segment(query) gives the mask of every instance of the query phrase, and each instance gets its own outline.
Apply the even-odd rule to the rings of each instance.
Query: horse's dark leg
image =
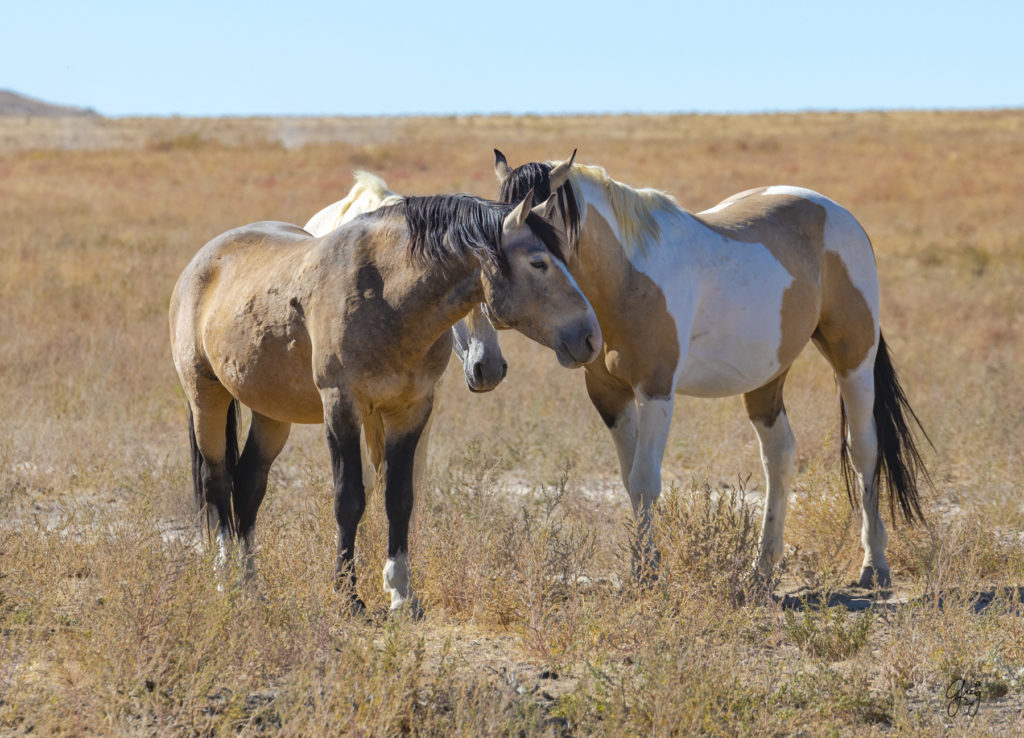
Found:
[[[235,437],[235,412],[231,395],[217,382],[198,382],[195,396],[190,398],[191,420],[190,438],[192,449],[194,482],[197,505],[206,518],[208,529],[214,531],[218,546],[218,563],[225,563],[234,527],[231,505],[234,466],[237,460],[237,441]]]
[[[424,428],[429,418],[430,406],[429,402],[424,409],[426,415],[403,428],[398,429],[393,426],[389,429],[386,448],[386,469],[385,500],[389,526],[388,549],[388,559],[383,571],[383,587],[391,596],[390,610],[395,611],[410,603],[414,614],[419,614],[419,607],[413,597],[409,580],[408,553],[408,533],[414,499],[414,470],[416,463],[417,449]]]
[[[362,471],[360,445],[360,425],[355,410],[349,400],[337,389],[321,390],[324,407],[327,440],[331,457],[334,483],[334,510],[339,529],[335,574],[335,587],[349,589],[352,611],[361,611],[366,607],[356,593],[356,577],[354,567],[354,556],[357,527],[365,508],[365,494]]]
[[[252,578],[255,573],[254,555],[255,551],[254,528],[258,510],[266,491],[269,472],[272,464],[285,445],[290,431],[290,424],[274,420],[254,412],[249,433],[234,476],[234,510],[238,535],[241,541],[247,577]]]

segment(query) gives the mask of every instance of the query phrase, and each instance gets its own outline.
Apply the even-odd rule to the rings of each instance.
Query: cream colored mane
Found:
[[[404,197],[389,190],[384,180],[374,174],[361,170],[354,170],[353,175],[355,182],[350,191],[343,199],[328,206],[314,216],[307,224],[307,229],[312,228],[318,232],[314,235],[322,235],[347,222],[357,216],[375,209],[401,202]]]
[[[636,189],[612,179],[601,166],[574,164],[569,175],[577,201],[577,205],[582,217],[585,212],[586,204],[583,199],[581,181],[585,180],[602,188],[612,208],[623,241],[622,246],[627,255],[631,256],[638,251],[645,255],[649,247],[660,242],[660,229],[655,217],[658,212],[679,213],[681,208],[672,196],[662,191],[650,188]],[[560,162],[550,162],[553,167]]]
[[[378,207],[382,207],[400,202],[405,198],[390,190],[383,179],[376,175],[363,170],[355,170],[353,174],[355,182],[349,194],[343,201],[342,213],[344,213],[353,202],[366,193],[378,201]]]

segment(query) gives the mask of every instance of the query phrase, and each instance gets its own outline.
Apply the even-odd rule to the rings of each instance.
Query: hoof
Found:
[[[348,615],[354,617],[366,615],[366,608],[365,604],[358,595],[353,594],[350,599],[347,608]]]
[[[632,575],[639,585],[644,586],[653,585],[659,581],[660,559],[660,551],[653,549],[642,555],[634,555],[632,565]]]
[[[387,618],[392,619],[398,617],[407,617],[413,620],[420,620],[424,618],[424,611],[417,598],[413,597],[391,606],[387,613]]]
[[[878,589],[891,587],[892,583],[891,576],[889,569],[881,569],[869,566],[864,566],[856,586],[866,589]]]

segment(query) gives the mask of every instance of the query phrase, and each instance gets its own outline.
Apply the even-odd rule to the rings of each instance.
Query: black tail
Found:
[[[188,413],[189,439],[192,471],[194,499],[197,511],[202,514],[206,511],[206,498],[202,482],[204,461],[198,447],[191,408],[189,406]],[[237,433],[238,402],[234,399],[229,406],[226,423],[226,441],[225,462],[230,478],[234,480],[239,458],[239,447]],[[234,529],[234,514],[230,518],[230,526]],[[206,519],[209,528],[209,515]]]
[[[874,483],[877,489],[883,476],[889,492],[890,515],[895,521],[897,501],[905,521],[911,522],[924,520],[919,501],[918,484],[919,477],[929,484],[931,480],[917,447],[908,420],[912,420],[931,446],[931,441],[909,403],[896,375],[886,343],[880,334],[874,369],[875,398],[873,411],[878,441],[878,459],[874,474]],[[845,406],[841,401],[841,469],[848,495],[853,506],[857,505],[854,489],[854,474],[847,437],[847,419]]]

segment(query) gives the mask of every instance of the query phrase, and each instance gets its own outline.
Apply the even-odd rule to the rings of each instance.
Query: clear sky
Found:
[[[53,102],[91,107],[106,115],[406,114],[648,112],[752,112],[765,111],[1024,107],[1024,3],[1020,0],[841,2],[639,0],[493,3],[482,0],[367,1],[288,0],[235,2],[180,0],[95,0],[91,2],[0,0],[0,87]]]

